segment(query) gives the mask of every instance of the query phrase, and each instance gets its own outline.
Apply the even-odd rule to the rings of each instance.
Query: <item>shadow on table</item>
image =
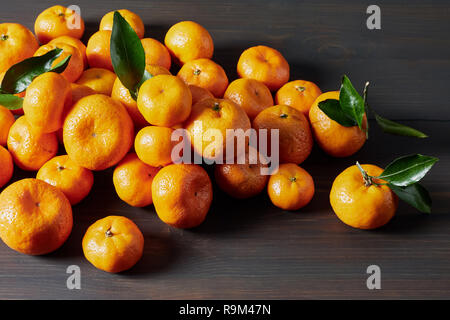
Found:
[[[396,214],[389,223],[382,227],[370,232],[375,232],[381,234],[403,236],[408,235],[412,235],[416,236],[420,234],[433,225],[437,221],[431,215],[422,213],[404,203],[399,203],[399,206],[397,210]]]
[[[119,274],[125,276],[129,276],[137,274],[149,274],[166,271],[180,258],[180,251],[176,244],[175,240],[169,234],[166,236],[162,236],[146,235],[144,242],[144,252],[140,261],[131,269]]]

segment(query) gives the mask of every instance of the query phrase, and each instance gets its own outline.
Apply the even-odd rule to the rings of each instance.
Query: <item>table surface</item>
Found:
[[[141,15],[146,24],[146,36],[162,40],[170,25],[182,20],[195,20],[210,30],[215,42],[214,59],[224,66],[231,80],[236,78],[235,67],[240,53],[248,47],[262,43],[279,49],[291,64],[291,79],[313,80],[325,91],[338,89],[341,76],[347,74],[360,91],[366,79],[371,81],[370,105],[384,116],[404,122],[428,133],[430,138],[422,139],[388,136],[372,125],[370,138],[361,151],[347,159],[332,159],[315,147],[311,156],[302,166],[313,175],[316,186],[316,195],[309,205],[297,212],[283,212],[272,205],[265,194],[252,199],[238,201],[215,191],[212,207],[204,224],[192,230],[179,230],[168,227],[158,219],[152,206],[140,209],[128,206],[116,196],[112,182],[112,170],[96,173],[94,189],[82,203],[74,207],[74,229],[69,239],[59,250],[46,256],[32,257],[16,253],[0,243],[0,298],[113,299],[270,299],[331,298],[349,299],[370,298],[450,298],[450,216],[449,212],[450,184],[449,164],[450,86],[450,6],[447,1],[376,1],[381,9],[381,30],[367,30],[366,25],[368,1],[284,1],[280,0],[224,1],[159,1],[77,0],[86,23],[85,40],[97,29],[100,18],[108,11],[125,6]],[[411,153],[420,153],[437,156],[440,160],[423,182],[433,197],[433,213],[425,216],[402,202],[392,222],[376,231],[357,230],[346,226],[335,217],[327,198],[333,179],[343,170],[357,161],[384,166],[396,157]],[[83,257],[81,239],[89,224],[107,215],[124,215],[136,222],[145,236],[144,258],[132,269],[117,276],[94,269]],[[31,28],[38,13],[52,5],[53,1],[16,0],[13,6],[5,5],[0,12],[0,22],[19,22]],[[373,263],[381,268],[381,290],[367,290],[367,267]],[[81,290],[68,290],[66,267],[77,264],[81,269]],[[16,172],[15,180],[35,174]]]

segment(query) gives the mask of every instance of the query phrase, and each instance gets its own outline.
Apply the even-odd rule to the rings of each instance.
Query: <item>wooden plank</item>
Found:
[[[446,89],[450,80],[450,49],[448,33],[450,29],[449,6],[445,0],[423,1],[409,1],[407,6],[404,1],[378,1],[382,17],[382,29],[373,31],[366,29],[367,4],[356,0],[346,1],[284,1],[280,0],[214,1],[195,0],[189,1],[157,1],[135,0],[126,2],[126,7],[139,13],[144,19],[146,26],[146,36],[162,40],[170,25],[182,20],[195,20],[207,27],[216,42],[215,59],[223,65],[232,80],[236,77],[235,67],[240,53],[251,45],[266,44],[280,50],[290,62],[292,69],[292,79],[303,78],[316,81],[323,90],[334,90],[338,88],[341,76],[346,72],[361,90],[365,81],[370,80],[372,84],[371,102],[378,110],[396,119],[450,119],[450,114],[443,105],[450,100],[450,91]],[[31,28],[38,13],[55,3],[48,0],[38,1],[18,0],[17,5],[4,8],[0,13],[0,21],[18,21]],[[100,18],[108,11],[125,6],[124,1],[92,1],[82,0],[77,2],[86,21],[85,41],[98,27]]]
[[[42,257],[31,257],[13,252],[4,245],[0,245],[0,298],[155,298],[166,299],[199,298],[392,298],[435,298],[450,297],[450,216],[448,212],[449,186],[447,169],[450,159],[449,138],[439,134],[448,128],[449,122],[407,122],[425,130],[432,136],[428,141],[405,138],[394,138],[374,129],[366,146],[353,157],[345,159],[331,159],[316,149],[311,157],[303,165],[314,177],[317,191],[312,203],[298,212],[284,212],[273,207],[265,194],[249,200],[236,201],[220,192],[215,192],[213,206],[204,224],[193,230],[178,230],[168,227],[158,219],[152,206],[141,209],[128,207],[115,195],[110,170],[96,174],[94,190],[85,201],[74,207],[75,224],[73,232],[66,244],[55,253]],[[356,230],[343,225],[332,212],[327,199],[334,176],[357,160],[384,166],[395,157],[412,152],[437,155],[441,160],[423,182],[430,191],[434,201],[432,216],[427,216],[404,204],[400,205],[397,215],[386,227],[373,231]],[[110,214],[127,216],[136,222],[145,235],[145,257],[131,270],[119,275],[111,275],[95,269],[84,259],[81,248],[81,239],[88,226],[97,219]],[[372,264],[380,265],[382,272],[382,291],[369,291],[366,287],[366,267]],[[66,267],[73,264],[81,266],[82,290],[67,290],[66,285]],[[19,172],[16,179],[27,175]]]

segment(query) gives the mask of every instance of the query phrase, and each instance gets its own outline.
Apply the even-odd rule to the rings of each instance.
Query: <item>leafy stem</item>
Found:
[[[362,175],[365,187],[373,185],[380,186],[387,186],[401,199],[422,212],[431,213],[431,199],[428,192],[419,182],[429,171],[438,160],[438,158],[416,154],[397,158],[388,165],[379,176],[370,176],[362,167],[358,162],[355,163]],[[376,182],[375,180],[381,179],[386,182]]]
[[[358,93],[347,76],[344,75],[342,79],[342,83],[340,89],[339,100],[331,99],[326,100],[319,103],[319,108],[331,119],[346,127],[357,126],[365,132],[367,139],[369,127],[368,118],[370,112],[374,114],[377,123],[385,133],[421,138],[426,138],[427,135],[416,129],[412,128],[382,117],[372,110],[367,102],[368,96],[368,90],[369,82],[366,82],[363,93],[363,97]],[[365,128],[363,125],[364,113],[366,115]]]
[[[25,91],[27,88],[36,77],[46,72],[53,72],[62,73],[66,68],[71,57],[70,55],[64,59],[53,68],[53,63],[63,52],[61,48],[56,48],[41,56],[32,57],[24,60],[10,67],[6,72],[1,84],[1,92],[9,94],[16,94]]]
[[[53,64],[56,59],[61,56],[63,50],[59,48],[56,48],[41,56],[31,57],[11,66],[6,72],[0,86],[0,105],[1,105],[11,110],[14,110],[22,108],[23,100],[24,99],[14,95],[25,91],[34,79],[38,76],[46,72],[53,72],[60,73],[64,72],[70,61],[71,55],[69,55],[63,59],[55,67]]]
[[[373,184],[372,177],[368,175],[368,174],[361,166],[357,160],[356,165],[360,171],[362,175],[364,181],[364,185],[367,187],[371,186]]]
[[[145,70],[145,51],[139,38],[134,30],[118,11],[114,11],[113,26],[110,43],[110,50],[111,58],[114,70],[121,82],[128,90],[133,99],[137,99],[138,90],[144,81],[152,77],[152,76],[149,72]]]

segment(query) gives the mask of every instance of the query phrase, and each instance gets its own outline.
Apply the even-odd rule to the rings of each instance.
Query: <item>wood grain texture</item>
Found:
[[[315,147],[312,156],[302,165],[315,178],[316,194],[311,204],[298,212],[284,212],[273,207],[265,194],[249,200],[237,201],[215,191],[212,208],[204,224],[193,230],[176,230],[160,222],[152,207],[138,209],[129,207],[116,196],[112,183],[112,170],[96,173],[93,192],[80,204],[74,207],[74,230],[66,244],[57,252],[41,257],[31,257],[19,254],[0,244],[0,298],[122,299],[221,299],[378,298],[450,298],[450,174],[448,170],[450,162],[450,110],[450,40],[450,6],[447,1],[378,1],[382,14],[382,31],[368,31],[365,26],[367,3],[359,1],[275,1],[263,0],[241,1],[156,1],[80,0],[75,3],[62,1],[64,5],[75,4],[80,5],[87,27],[85,39],[97,29],[101,16],[108,11],[125,7],[140,14],[146,24],[146,36],[162,40],[169,26],[180,20],[196,20],[210,30],[216,47],[214,59],[224,66],[231,80],[236,77],[235,66],[240,53],[250,45],[265,44],[279,49],[291,63],[291,79],[305,78],[316,82],[324,91],[338,89],[341,75],[347,73],[359,90],[367,79],[371,81],[370,101],[373,108],[388,118],[399,119],[429,134],[431,138],[421,140],[385,135],[372,125],[370,139],[360,152],[347,159],[331,159]],[[440,161],[424,181],[434,201],[432,215],[423,215],[405,204],[400,205],[397,215],[387,226],[375,231],[349,229],[332,214],[328,199],[330,187],[337,174],[357,161],[384,166],[396,157],[411,153],[422,153],[439,157]],[[144,258],[131,270],[119,275],[108,274],[95,269],[82,256],[81,239],[88,226],[96,220],[110,214],[127,216],[136,222],[146,237]],[[38,13],[55,3],[51,1],[16,0],[12,6],[1,0],[0,22],[20,22],[31,28]],[[366,287],[366,267],[372,264],[380,265],[382,272],[382,290],[369,291]],[[73,264],[79,265],[82,273],[82,290],[66,289],[66,267]],[[14,180],[33,175],[16,171]]]

